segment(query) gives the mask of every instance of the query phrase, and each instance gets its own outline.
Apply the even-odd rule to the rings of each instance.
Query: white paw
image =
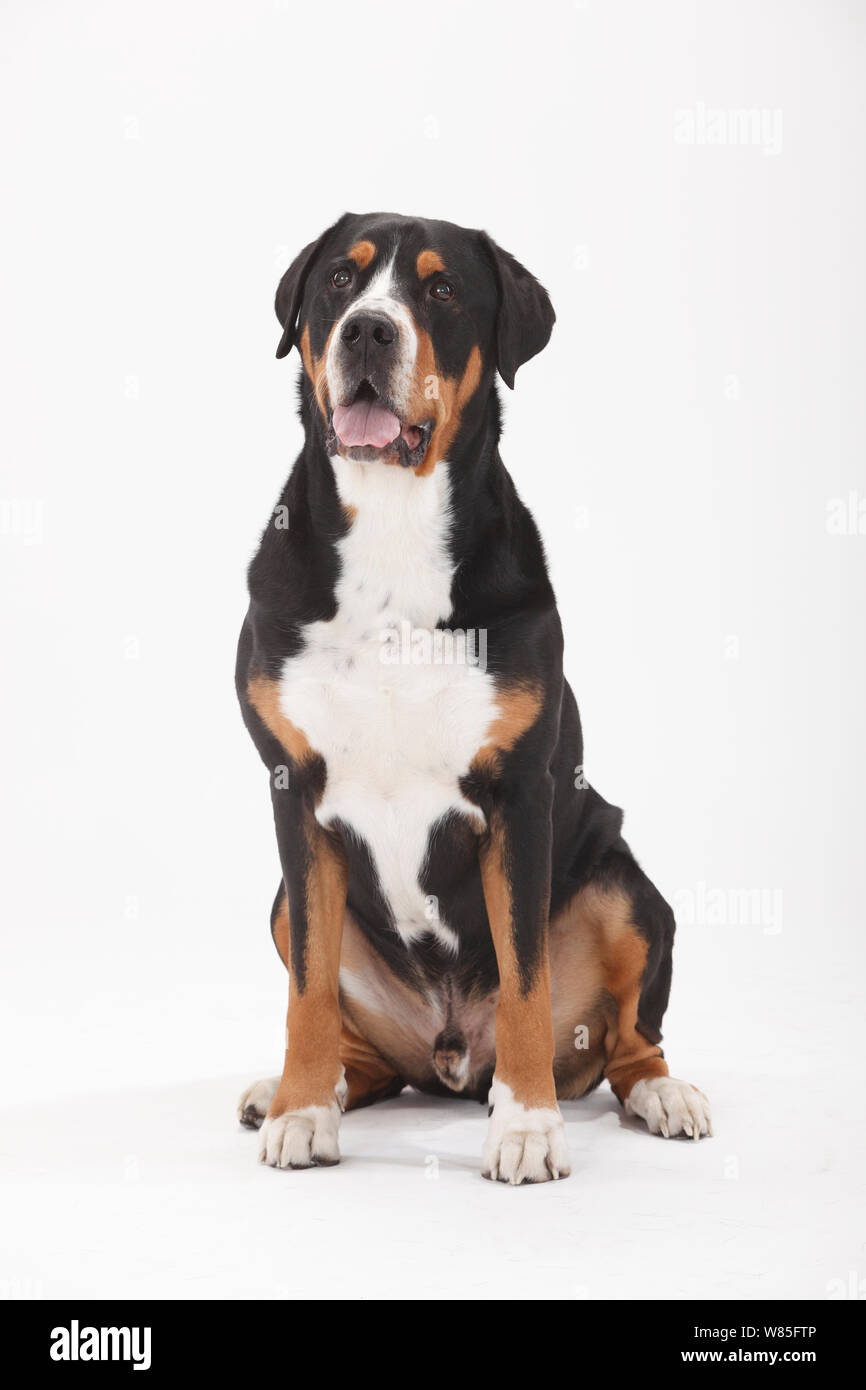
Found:
[[[571,1172],[563,1123],[558,1108],[527,1108],[515,1101],[511,1087],[494,1079],[489,1098],[493,1109],[482,1155],[482,1173],[484,1177],[514,1185],[538,1183],[566,1177]]]
[[[696,1140],[706,1135],[713,1136],[709,1103],[704,1094],[690,1084],[672,1077],[657,1077],[636,1082],[625,1101],[625,1112],[644,1119],[651,1132],[660,1134],[665,1138],[683,1134]]]
[[[273,1167],[299,1169],[315,1166],[332,1166],[340,1162],[338,1135],[340,1117],[345,1105],[348,1090],[344,1072],[341,1068],[341,1079],[334,1088],[334,1101],[327,1105],[315,1105],[265,1118],[260,1131],[259,1161]]]
[[[311,1106],[303,1110],[266,1118],[260,1130],[259,1161],[274,1167],[295,1169],[334,1165],[340,1162],[338,1141],[339,1109],[336,1103],[331,1106]]]
[[[238,1118],[241,1124],[248,1128],[259,1129],[266,1115],[279,1084],[280,1077],[272,1077],[254,1083],[244,1091],[239,1100],[237,1108]]]

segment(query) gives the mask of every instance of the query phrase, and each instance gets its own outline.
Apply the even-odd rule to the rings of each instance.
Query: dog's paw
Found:
[[[345,1108],[348,1089],[343,1071],[340,1080],[334,1088],[334,1101],[325,1105],[311,1105],[301,1109],[289,1110],[277,1115],[267,1114],[260,1130],[259,1161],[273,1167],[299,1169],[315,1166],[333,1166],[340,1162],[338,1134],[341,1113]]]
[[[691,1084],[672,1077],[656,1077],[635,1082],[625,1102],[625,1112],[643,1118],[652,1133],[659,1134],[666,1138],[682,1134],[695,1140],[705,1136],[713,1136],[709,1103],[705,1095]]]
[[[299,1111],[290,1111],[275,1117],[268,1116],[263,1122],[260,1133],[259,1161],[275,1168],[303,1169],[315,1166],[332,1166],[340,1162],[338,1135],[340,1110],[336,1103],[329,1106],[311,1106]]]
[[[510,1087],[494,1079],[490,1093],[490,1102],[493,1108],[482,1156],[482,1173],[484,1177],[513,1185],[540,1183],[567,1177],[571,1171],[562,1118],[557,1108],[527,1108],[515,1100]]]
[[[256,1130],[261,1127],[279,1084],[280,1077],[274,1077],[255,1082],[243,1092],[237,1106],[238,1121],[245,1127]]]

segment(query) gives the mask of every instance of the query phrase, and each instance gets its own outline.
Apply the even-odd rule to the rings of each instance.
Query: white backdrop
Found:
[[[3,880],[2,1066],[10,1203],[5,1287],[16,1291],[279,1295],[296,1292],[270,1225],[289,1202],[295,1252],[311,1198],[344,1221],[369,1175],[366,1231],[351,1246],[370,1293],[506,1295],[513,1260],[524,1296],[620,1296],[656,1292],[826,1295],[866,1266],[853,1188],[862,1153],[860,1050],[863,976],[864,682],[864,51],[865,6],[812,0],[518,3],[351,4],[16,0],[2,8],[3,249],[2,280]],[[673,1068],[713,1092],[719,1138],[694,1150],[633,1134],[606,1095],[569,1112],[576,1178],[540,1194],[495,1194],[475,1176],[484,1126],[475,1111],[405,1099],[343,1123],[344,1165],[331,1176],[258,1171],[250,1139],[232,1130],[234,1089],[279,1065],[286,987],[266,927],[278,875],[266,778],[234,705],[233,649],[246,604],[244,569],[301,440],[295,409],[296,360],[276,362],[275,283],[295,252],[345,209],[414,212],[486,228],[548,286],[559,317],[552,341],[507,397],[503,456],[545,537],[566,631],[567,666],[583,715],[589,780],[626,811],[626,835],[682,921],[666,1039]],[[434,1157],[436,1220],[417,1232],[415,1283],[393,1273],[386,1229],[402,1232]],[[304,1277],[322,1294],[348,1266],[337,1222],[324,1255],[311,1237]],[[499,1263],[465,1261],[467,1233],[495,1229]],[[246,1231],[225,1270],[208,1242]],[[629,1178],[608,1207],[597,1201],[614,1168]],[[189,1198],[189,1154],[214,1211]],[[119,1226],[142,1242],[135,1259],[112,1244]],[[653,1236],[624,1248],[619,1223]],[[168,1264],[158,1213],[175,1223]],[[552,1255],[566,1228],[580,1255]],[[597,1120],[583,1154],[581,1114]],[[266,1253],[248,1235],[269,1230]]]

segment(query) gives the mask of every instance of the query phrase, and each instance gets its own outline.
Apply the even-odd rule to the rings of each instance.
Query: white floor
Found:
[[[208,1015],[206,983],[148,1010],[148,982],[100,994],[95,1036],[82,1013],[46,1017],[41,1042],[66,1037],[38,1087],[31,1080],[23,1097],[0,1114],[1,1291],[12,1297],[571,1299],[800,1296],[825,1299],[864,1275],[862,1126],[839,1058],[838,1038],[853,1031],[857,1009],[840,978],[820,991],[837,1000],[823,1024],[788,979],[774,996],[771,975],[747,949],[753,970],[733,1004],[728,1038],[718,1035],[718,1004],[704,1014],[687,983],[694,957],[683,942],[684,1002],[674,1016],[682,1043],[671,1042],[670,1060],[713,1097],[716,1139],[663,1141],[625,1117],[607,1088],[564,1107],[573,1163],[572,1177],[555,1184],[515,1190],[482,1180],[477,1167],[487,1115],[479,1104],[427,1099],[414,1093],[343,1117],[340,1167],[294,1173],[273,1171],[256,1164],[257,1137],[234,1122],[235,1097],[257,1070],[187,1081],[118,1085],[117,1076],[132,1067],[162,1073],[196,1022],[213,1032],[216,1054],[278,1029],[279,967],[274,960],[274,996]],[[97,1089],[82,1082],[86,1062],[96,1071]],[[769,944],[763,965],[775,968]]]

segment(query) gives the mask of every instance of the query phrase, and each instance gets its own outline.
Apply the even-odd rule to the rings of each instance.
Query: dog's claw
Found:
[[[626,1113],[643,1118],[651,1132],[669,1138],[682,1134],[694,1140],[712,1135],[709,1103],[703,1093],[690,1084],[672,1077],[655,1077],[636,1082],[625,1101]]]
[[[482,1160],[482,1173],[485,1177],[515,1186],[561,1180],[569,1175],[570,1169],[564,1128],[558,1108],[527,1108],[515,1101],[509,1087],[495,1079],[491,1088],[492,1112]]]

